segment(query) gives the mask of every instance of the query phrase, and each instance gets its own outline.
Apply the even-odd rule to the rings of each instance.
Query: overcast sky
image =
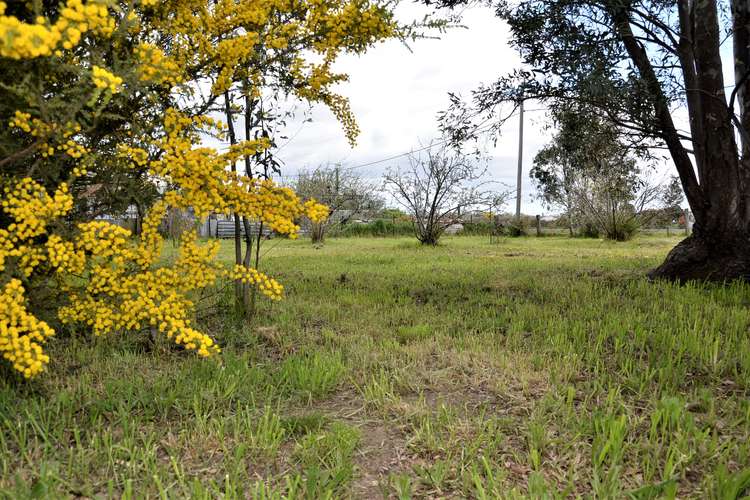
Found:
[[[450,30],[439,39],[420,40],[410,44],[411,51],[398,42],[390,42],[379,45],[360,57],[348,56],[341,59],[335,69],[350,74],[350,81],[340,87],[340,92],[349,98],[361,131],[356,147],[350,147],[339,124],[325,107],[313,108],[311,123],[291,123],[286,132],[294,138],[277,154],[285,162],[284,175],[292,175],[299,170],[327,163],[341,163],[343,167],[351,167],[391,157],[417,148],[438,136],[436,115],[448,105],[448,91],[466,96],[481,83],[490,83],[501,75],[512,71],[520,65],[518,55],[508,45],[508,30],[488,8],[476,7],[464,11],[462,23],[467,27]],[[538,149],[548,141],[549,133],[543,130],[544,112],[526,113],[524,136],[524,176],[523,213],[543,213],[542,207],[533,198],[528,173],[533,157]],[[491,155],[490,174],[494,179],[515,187],[518,141],[518,120],[514,119],[506,125],[496,147],[487,152]],[[402,21],[420,19],[430,10],[409,1],[400,7],[399,16]],[[398,163],[401,159],[356,169],[363,176],[377,181],[386,169]],[[514,211],[514,202],[505,208]],[[529,108],[540,108],[530,103]]]

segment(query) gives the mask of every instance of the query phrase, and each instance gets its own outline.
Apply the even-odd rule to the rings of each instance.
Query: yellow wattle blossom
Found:
[[[201,74],[211,85],[211,96],[220,96],[240,81],[252,81],[251,95],[259,95],[263,87],[280,71],[284,74],[288,90],[302,100],[321,103],[328,106],[341,123],[350,142],[354,143],[359,132],[347,99],[331,90],[336,84],[346,80],[346,75],[334,73],[332,69],[337,58],[344,53],[362,53],[377,42],[399,36],[399,28],[387,2],[362,0],[270,0],[243,2],[232,0],[169,0],[161,2],[140,2],[138,8],[148,15],[141,16],[141,32],[153,31],[168,34],[171,40],[168,49],[160,50],[145,43],[141,49],[141,71],[143,80],[161,82],[162,73],[169,74],[180,68],[180,74]]]
[[[253,220],[263,221],[268,227],[278,233],[293,236],[300,230],[295,221],[306,215],[316,221],[327,217],[328,209],[312,200],[305,203],[289,188],[277,186],[273,181],[249,178],[231,173],[227,167],[241,157],[262,151],[270,145],[267,139],[243,141],[222,154],[211,148],[194,146],[199,141],[198,132],[202,127],[218,125],[205,117],[190,118],[174,110],[168,110],[164,120],[165,136],[153,142],[152,146],[161,152],[156,160],[149,161],[147,152],[140,148],[123,145],[120,149],[120,155],[130,159],[137,167],[147,167],[152,175],[165,180],[178,189],[166,193],[164,199],[169,206],[181,208],[192,208],[200,216],[205,216],[212,212],[225,213],[235,213]]]
[[[49,357],[42,351],[42,346],[48,338],[54,335],[54,331],[44,322],[39,320],[27,311],[25,307],[24,289],[20,280],[12,279],[0,289],[0,352],[3,358],[12,364],[13,368],[21,373],[27,378],[31,377],[41,372],[49,361]]]
[[[188,315],[194,306],[187,294],[191,291],[214,285],[218,277],[228,274],[215,260],[219,242],[198,246],[195,234],[189,232],[182,236],[179,255],[172,266],[162,267],[153,266],[161,254],[163,239],[158,233],[158,226],[165,214],[165,203],[157,203],[144,222],[143,233],[139,243],[133,243],[127,230],[102,222],[81,224],[81,248],[91,255],[89,262],[89,278],[85,293],[73,293],[70,305],[60,309],[59,316],[64,323],[82,323],[91,326],[96,335],[151,328],[162,333],[187,349],[194,350],[203,357],[220,352],[219,348],[210,337],[193,328]],[[268,286],[269,280],[259,282],[259,286]]]
[[[262,273],[258,272],[257,270],[240,265],[235,265],[233,269],[224,273],[228,278],[257,286],[262,293],[273,300],[281,300],[283,296],[283,286],[275,280]]]
[[[44,233],[49,221],[67,214],[73,207],[73,198],[69,193],[67,183],[61,183],[53,195],[49,196],[42,186],[29,178],[23,178],[14,186],[5,188],[3,199],[0,208],[16,221],[8,225],[7,230],[9,237],[13,243],[21,242],[40,235]]]
[[[54,23],[43,17],[37,18],[34,24],[22,22],[16,17],[4,15],[7,7],[6,2],[0,2],[0,57],[15,59],[29,59],[53,55],[59,48],[70,49],[78,45],[83,34],[92,32],[106,36],[111,35],[115,27],[114,21],[109,15],[106,0],[90,0],[85,4],[80,0],[68,0],[61,8],[59,17]]]
[[[70,121],[64,124],[49,124],[37,118],[32,118],[31,114],[16,109],[13,117],[9,121],[9,127],[19,129],[28,134],[34,138],[42,139],[45,141],[39,143],[39,149],[45,158],[53,155],[56,150],[64,153],[74,159],[80,159],[89,152],[87,148],[77,142],[73,137],[81,131],[81,125]]]
[[[54,126],[45,123],[37,118],[32,118],[31,114],[17,110],[14,115],[14,116],[9,122],[9,127],[17,128],[35,137],[42,137],[50,133]]]
[[[63,290],[68,293],[69,303],[59,308],[58,317],[62,322],[88,325],[96,336],[150,328],[163,334],[185,348],[206,357],[221,351],[212,338],[193,327],[189,315],[193,308],[189,292],[215,285],[219,277],[251,283],[272,300],[280,300],[284,289],[277,281],[254,269],[237,265],[229,271],[215,261],[219,246],[216,241],[199,246],[195,232],[186,232],[182,237],[179,254],[172,265],[158,266],[164,242],[158,230],[168,208],[166,201],[156,203],[145,218],[141,236],[136,241],[128,230],[105,221],[94,221],[79,224],[76,236],[68,240],[52,233],[43,245],[35,245],[35,239],[46,232],[50,223],[71,211],[73,202],[66,183],[62,183],[51,196],[33,179],[25,178],[6,188],[1,210],[14,220],[7,229],[0,229],[0,272],[9,259],[27,278],[42,265],[60,275]],[[39,373],[49,360],[41,346],[54,332],[47,324],[38,320],[26,310],[21,280],[12,279],[5,284],[0,298],[4,304],[0,309],[0,353],[28,378]],[[267,185],[255,193],[245,193],[243,199],[271,224],[289,232],[297,230],[292,218],[293,214],[305,214],[315,219],[327,215],[327,209],[311,200],[303,204],[288,190]],[[252,201],[263,189],[268,190],[267,197]],[[270,207],[259,208],[264,203],[271,203]]]
[[[58,235],[53,235],[50,236],[45,245],[46,249],[46,257],[51,267],[55,269],[59,273],[77,274],[83,271],[86,261],[85,252],[75,245],[73,242],[64,240]]]
[[[0,229],[0,273],[12,265],[25,277],[29,277],[38,266],[51,259],[69,265],[70,259],[64,256],[67,247],[61,245],[52,237],[48,240],[47,247],[35,245],[35,239],[47,232],[49,222],[65,215],[72,209],[73,200],[65,183],[61,184],[51,197],[43,187],[31,179],[23,178],[14,185],[6,186],[0,207],[13,221],[4,229]],[[19,279],[11,278],[1,285],[0,295],[0,354],[27,378],[38,374],[50,360],[42,349],[42,343],[55,333],[48,325],[27,311],[24,296],[25,291]]]
[[[3,226],[0,230],[0,352],[25,378],[38,374],[49,361],[41,346],[55,331],[33,315],[35,283],[51,283],[64,301],[56,312],[61,324],[84,324],[96,335],[152,330],[205,357],[221,351],[216,342],[193,325],[193,293],[226,278],[252,284],[268,297],[278,301],[285,291],[280,283],[257,270],[240,266],[227,269],[217,263],[218,242],[199,244],[193,231],[183,234],[176,259],[169,263],[162,262],[163,239],[158,230],[168,209],[193,209],[199,217],[212,213],[232,213],[262,222],[273,231],[294,238],[300,229],[296,222],[305,216],[316,222],[327,218],[329,209],[313,200],[303,201],[291,190],[269,181],[232,174],[228,166],[272,147],[269,139],[243,141],[222,152],[202,145],[205,134],[225,138],[226,128],[205,115],[226,90],[235,95],[240,90],[255,99],[276,84],[303,101],[325,103],[341,123],[351,143],[360,133],[347,100],[332,89],[348,77],[333,71],[335,60],[344,53],[361,53],[378,41],[396,36],[397,29],[387,0],[135,0],[62,0],[58,6],[41,3],[48,15],[34,17],[31,4],[13,4],[12,16],[5,1],[0,1],[0,60],[39,60],[51,69],[26,89],[39,103],[57,97],[56,108],[19,100],[19,109],[6,119],[19,148],[29,148],[15,164],[31,160],[30,174],[11,174],[1,179]],[[76,180],[90,172],[93,179],[114,163],[119,168],[127,161],[140,174],[170,189],[148,211],[140,237],[105,221],[76,222],[72,192],[80,192]],[[164,113],[162,124],[150,114],[148,123],[138,122],[139,114],[110,136],[92,133],[103,116],[118,115],[135,101],[148,110],[176,106]],[[61,105],[61,96],[89,95],[68,109]],[[119,158],[103,157],[108,146],[117,147]],[[79,85],[81,92],[62,92]],[[116,60],[116,71],[105,62]]]
[[[179,65],[171,58],[166,56],[164,52],[153,44],[143,43],[136,48],[135,56],[139,63],[139,73],[141,80],[161,84],[177,85],[183,81],[183,77]]]
[[[118,92],[123,82],[123,79],[102,68],[93,65],[92,70],[92,79],[94,84],[97,88],[109,90],[113,94]]]

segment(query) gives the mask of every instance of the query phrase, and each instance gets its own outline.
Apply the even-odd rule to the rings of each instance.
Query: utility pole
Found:
[[[522,174],[523,152],[523,136],[524,114],[524,101],[521,99],[520,106],[519,137],[518,161],[517,184],[516,209],[516,219],[518,223],[520,223],[521,217],[522,183]]]

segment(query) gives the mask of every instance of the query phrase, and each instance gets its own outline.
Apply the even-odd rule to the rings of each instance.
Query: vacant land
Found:
[[[61,338],[53,342],[51,371],[30,384],[0,380],[0,494],[13,498],[80,496],[247,498],[401,498],[600,497],[737,499],[750,491],[750,288],[741,284],[728,287],[651,284],[644,279],[645,271],[659,262],[678,239],[647,237],[626,244],[562,238],[522,238],[490,243],[487,238],[456,237],[435,248],[420,248],[411,239],[338,239],[316,249],[307,241],[268,241],[263,266],[287,286],[287,299],[277,304],[261,300],[259,317],[249,326],[231,318],[231,291],[200,299],[201,325],[225,346],[221,358],[202,361],[146,334],[97,339],[85,336]],[[232,252],[227,244],[222,253],[228,261]]]

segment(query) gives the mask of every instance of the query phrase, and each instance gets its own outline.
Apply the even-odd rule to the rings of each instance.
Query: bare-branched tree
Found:
[[[624,241],[629,239],[656,214],[653,210],[648,210],[661,196],[663,189],[661,185],[652,182],[633,171],[620,175],[613,169],[607,169],[578,179],[573,188],[574,197],[583,220],[589,223],[608,239],[619,241]]]
[[[389,169],[384,178],[386,191],[413,217],[416,237],[422,244],[436,245],[448,226],[454,223],[462,211],[490,205],[498,206],[504,204],[510,193],[493,190],[498,185],[486,180],[487,168],[481,166],[478,160],[443,147],[441,148],[428,148],[419,154],[413,153],[408,156],[409,167]]]
[[[375,186],[368,182],[354,171],[336,166],[322,166],[310,171],[300,172],[295,187],[295,191],[304,198],[313,198],[329,207],[330,215],[325,221],[318,223],[311,223],[311,239],[314,244],[322,242],[328,229],[335,224],[342,225],[346,224],[356,217],[366,213],[379,211],[384,206],[384,200],[377,195]]]

